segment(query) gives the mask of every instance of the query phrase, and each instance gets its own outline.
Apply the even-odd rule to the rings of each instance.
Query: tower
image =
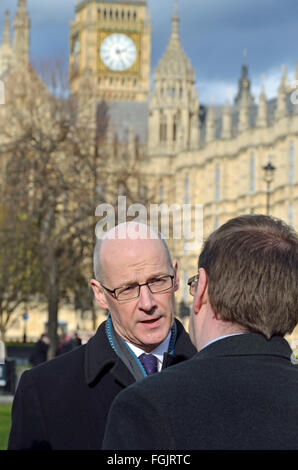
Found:
[[[11,63],[12,59],[12,48],[11,44],[10,23],[10,17],[9,12],[10,11],[6,10],[3,31],[3,37],[2,44],[0,50],[0,76],[6,71]]]
[[[96,81],[96,98],[114,101],[124,100],[129,101],[146,101],[150,88],[151,38],[151,20],[147,12],[147,0],[100,0],[96,2],[92,0],[82,0],[76,4],[75,20],[71,23],[70,42],[71,46],[70,57],[70,86],[73,93],[78,92],[80,79],[85,68],[92,72]]]
[[[16,14],[14,20],[14,33],[13,48],[14,60],[17,65],[28,65],[29,63],[30,32],[30,22],[29,15],[27,9],[27,4],[26,0],[18,0],[18,5]]]
[[[172,23],[172,27],[171,36],[166,50],[159,62],[156,68],[154,76],[154,86],[149,105],[149,153],[173,153],[190,148],[195,149],[199,144],[199,130],[194,128],[198,125],[198,118],[199,106],[197,92],[195,88],[195,74],[194,69],[181,44],[179,32],[179,17],[176,3]]]
[[[246,104],[249,106],[254,103],[253,102],[253,97],[251,93],[251,82],[249,78],[248,71],[248,67],[245,61],[242,65],[241,72],[241,76],[238,83],[238,91],[236,96],[234,100],[234,104],[239,107],[243,102],[242,97],[243,99],[243,95],[246,95],[245,100]]]

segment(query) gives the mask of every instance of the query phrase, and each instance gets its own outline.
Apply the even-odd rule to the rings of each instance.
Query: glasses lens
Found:
[[[139,286],[137,285],[133,286],[131,286],[120,288],[115,291],[115,295],[118,300],[123,300],[123,301],[127,300],[131,300],[138,297],[139,293]]]
[[[167,290],[171,288],[173,284],[173,280],[171,276],[165,276],[167,277],[159,278],[157,279],[149,282],[148,284],[152,293],[156,293],[161,292]]]
[[[190,295],[195,296],[198,284],[199,276],[200,275],[196,275],[189,279],[188,284],[190,288]]]
[[[190,293],[193,297],[195,295],[198,283],[197,282],[193,282],[190,287]]]

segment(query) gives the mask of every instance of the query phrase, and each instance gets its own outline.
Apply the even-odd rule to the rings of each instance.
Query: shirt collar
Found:
[[[162,364],[163,360],[164,353],[168,351],[171,335],[171,329],[164,341],[153,350],[149,353],[155,355],[160,363]],[[138,358],[141,354],[146,353],[146,352],[137,346],[127,341],[126,342],[127,344],[135,354]]]
[[[225,335],[215,338],[212,340],[211,340],[204,345],[202,349],[203,349],[213,343],[220,340],[228,337],[233,336],[244,334],[246,333],[244,332],[236,332],[238,333],[234,333]]]

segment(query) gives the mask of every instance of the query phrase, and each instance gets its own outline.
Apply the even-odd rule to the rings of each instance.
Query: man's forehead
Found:
[[[158,239],[160,238],[158,232],[153,227],[137,222],[127,222],[117,225],[119,226],[114,227],[107,232],[101,240],[136,240]]]
[[[138,262],[142,262],[142,259],[148,257],[147,254],[149,251],[153,255],[159,256],[163,256],[166,251],[161,239],[138,239],[134,240],[129,238],[123,239],[103,239],[101,246],[101,256],[110,260],[120,261],[120,259],[130,260]],[[112,254],[117,254],[120,258],[114,259]]]
[[[119,275],[119,278],[124,277],[129,277],[132,281],[139,277],[143,273],[149,276],[152,275],[165,274],[168,269],[168,257],[164,246],[161,240],[134,240],[126,239],[124,240],[105,240],[101,247],[101,258],[104,270],[108,277]]]

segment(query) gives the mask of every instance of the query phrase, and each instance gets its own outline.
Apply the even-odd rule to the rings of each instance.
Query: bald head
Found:
[[[157,243],[162,245],[169,266],[172,266],[172,262],[169,250],[166,242],[162,237],[161,233],[149,226],[141,223],[133,222],[125,222],[113,228],[100,239],[97,240],[94,250],[94,255],[93,259],[95,280],[102,281],[105,279],[106,267],[110,258],[114,256],[117,251],[128,250],[133,250],[136,243],[143,243],[144,251],[146,248],[146,243]]]

